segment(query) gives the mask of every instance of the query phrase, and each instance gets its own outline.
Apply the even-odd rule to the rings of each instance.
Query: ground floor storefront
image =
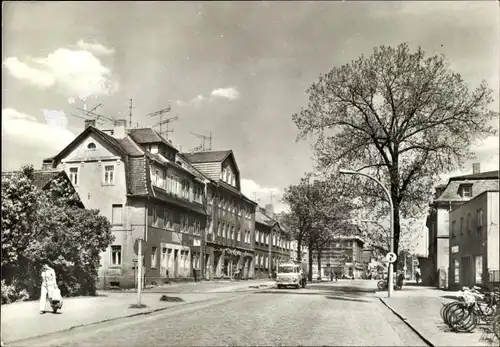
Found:
[[[254,253],[247,250],[241,250],[236,248],[232,248],[208,244],[205,249],[204,278],[208,280],[224,278],[231,278],[250,279],[254,277]]]

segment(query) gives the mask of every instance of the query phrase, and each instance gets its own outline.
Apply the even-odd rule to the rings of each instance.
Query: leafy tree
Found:
[[[286,189],[282,199],[289,205],[290,212],[286,221],[287,226],[292,232],[298,244],[298,257],[301,261],[301,255],[302,245],[305,241],[308,247],[309,267],[309,280],[312,280],[313,250],[321,251],[325,244],[334,238],[340,236],[340,231],[345,229],[339,227],[350,219],[350,214],[352,210],[351,197],[345,189],[345,185],[334,176],[318,178],[315,179],[310,173],[300,180],[302,181],[297,185],[292,185]]]
[[[32,299],[38,298],[40,286],[40,270],[44,263],[50,264],[57,273],[59,286],[64,296],[79,295],[91,295],[95,293],[100,255],[113,241],[109,221],[96,210],[88,210],[81,208],[81,202],[66,179],[56,179],[46,191],[41,191],[33,185],[33,167],[23,167],[20,173],[8,178],[2,176],[2,302],[22,297],[26,291]]]
[[[388,188],[394,204],[394,237],[395,251],[397,255],[401,230],[400,223],[401,218],[412,216],[426,206],[438,174],[454,170],[473,155],[471,147],[474,141],[496,134],[489,122],[498,118],[498,114],[488,110],[488,106],[492,101],[492,92],[484,81],[475,91],[470,91],[467,84],[458,73],[451,71],[449,64],[443,56],[428,57],[420,47],[413,53],[405,42],[395,48],[383,46],[376,48],[370,57],[362,56],[358,59],[324,74],[308,90],[310,104],[292,117],[299,130],[299,139],[312,134],[316,134],[315,152],[318,168],[326,171],[344,168],[357,170],[368,169],[368,173],[380,179]],[[356,177],[352,177],[353,187],[362,187],[363,197],[374,205],[386,196],[372,182]]]

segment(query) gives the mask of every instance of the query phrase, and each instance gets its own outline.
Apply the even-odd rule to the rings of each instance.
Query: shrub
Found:
[[[6,284],[6,280],[2,279],[1,284],[1,290],[2,304],[6,304],[17,301],[24,301],[29,299],[29,293],[24,289],[20,289],[17,283]]]
[[[99,211],[80,208],[81,204],[75,201],[74,191],[66,181],[57,180],[47,191],[41,192],[33,184],[33,168],[27,167],[21,173],[10,178],[2,178],[2,281],[15,284],[5,286],[5,296],[10,303],[17,298],[13,293],[28,293],[30,299],[38,299],[40,294],[41,280],[40,274],[42,265],[47,264],[55,269],[58,285],[63,296],[95,295],[100,255],[113,241],[109,221],[104,217],[99,215]],[[4,282],[2,282],[2,303],[4,303]]]

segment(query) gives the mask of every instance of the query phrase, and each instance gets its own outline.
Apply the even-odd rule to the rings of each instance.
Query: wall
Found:
[[[487,195],[488,202],[487,209],[487,261],[487,270],[488,272],[500,270],[500,244],[499,221],[499,192],[488,192]],[[494,281],[498,283],[498,279]]]
[[[452,288],[458,288],[462,286],[469,286],[484,283],[485,275],[488,271],[489,263],[492,257],[488,255],[490,250],[488,236],[492,236],[492,230],[490,226],[491,221],[489,213],[489,204],[493,211],[493,203],[489,203],[488,198],[493,197],[488,193],[483,193],[454,210],[450,212],[450,221],[456,221],[455,237],[451,236],[449,245],[450,251],[449,261],[450,267],[449,281]],[[483,276],[476,271],[475,260],[476,256],[482,256],[482,267],[481,271]],[[477,212],[478,208],[483,210],[482,227],[478,227]],[[455,261],[459,261],[459,279],[458,284],[455,280]],[[469,231],[467,220],[469,213],[471,216],[471,221],[472,227]],[[464,225],[462,231],[460,229],[460,221],[462,217],[464,221]],[[496,234],[493,238],[498,246],[498,228]],[[498,259],[498,249],[493,246],[491,250],[496,250]],[[452,223],[450,223],[450,236],[451,234]]]
[[[122,220],[115,223],[111,230],[115,238],[114,245],[122,245],[122,266],[110,267],[111,259],[110,247],[101,254],[101,266],[99,270],[100,284],[118,279],[129,276],[132,265],[130,257],[125,255],[129,252],[129,244],[132,234],[132,223],[133,211],[129,214],[127,210],[134,207],[128,207],[126,182],[125,165],[120,156],[107,144],[94,134],[90,133],[88,137],[81,140],[70,153],[61,159],[58,168],[65,170],[70,177],[70,168],[78,167],[78,182],[74,186],[83,204],[89,209],[98,209],[103,216],[113,223],[112,213],[114,204],[122,205]],[[104,184],[104,169],[105,165],[114,165],[114,184]],[[87,149],[90,142],[96,145],[95,149]]]

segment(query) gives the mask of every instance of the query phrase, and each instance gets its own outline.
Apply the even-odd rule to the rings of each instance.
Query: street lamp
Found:
[[[360,175],[368,178],[376,182],[384,191],[387,196],[390,206],[390,252],[394,252],[394,209],[393,202],[391,196],[389,192],[386,188],[380,181],[373,177],[369,175],[360,172],[349,170],[344,169],[340,169],[338,173],[349,175]],[[393,263],[389,263],[388,282],[388,297],[390,298],[392,294],[393,290]]]

